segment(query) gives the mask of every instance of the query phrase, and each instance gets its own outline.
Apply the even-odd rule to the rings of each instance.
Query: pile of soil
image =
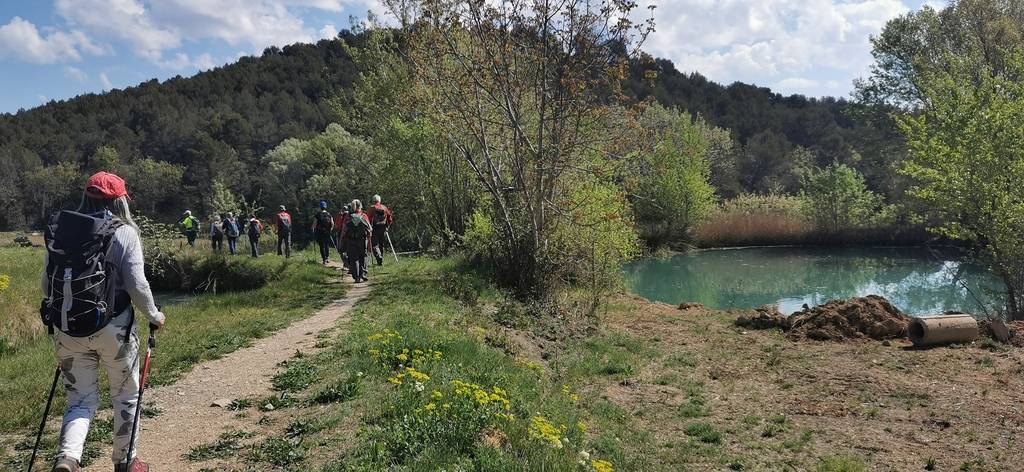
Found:
[[[1009,331],[1010,336],[1007,342],[1016,347],[1024,347],[1024,321],[1011,321],[1005,323]]]
[[[775,305],[766,305],[756,309],[753,314],[739,316],[734,324],[739,326],[757,330],[778,328],[784,330],[790,329],[790,322],[789,318],[781,313]]]
[[[866,297],[843,300],[834,300],[822,305],[802,310],[791,315],[789,320],[790,326],[787,336],[795,340],[806,339],[838,341],[867,338],[878,340],[905,338],[911,318],[903,313],[884,298],[876,295],[870,295]]]
[[[870,295],[866,297],[843,300],[836,300],[814,307],[808,307],[787,317],[772,306],[765,306],[757,309],[753,314],[740,316],[736,321],[736,325],[756,329],[766,329],[779,328],[787,332],[787,337],[793,340],[811,339],[816,340],[839,341],[868,338],[878,340],[905,338],[911,318],[903,313],[884,298],[876,295]]]

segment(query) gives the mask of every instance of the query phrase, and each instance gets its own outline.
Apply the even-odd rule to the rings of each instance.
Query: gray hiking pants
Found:
[[[112,460],[116,464],[125,460],[138,398],[139,378],[139,345],[136,326],[132,326],[127,341],[125,337],[126,328],[134,314],[129,308],[99,331],[88,337],[73,337],[56,330],[54,337],[57,356],[61,365],[67,397],[67,402],[62,425],[59,454],[74,458],[80,462],[89,428],[100,400],[98,380],[100,367],[105,368],[109,382],[110,395],[113,405],[113,445]]]

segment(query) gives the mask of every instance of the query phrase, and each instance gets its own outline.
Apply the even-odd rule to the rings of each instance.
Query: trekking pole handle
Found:
[[[148,345],[151,349],[156,347],[156,332],[160,327],[156,325],[151,323],[149,325],[149,332]]]

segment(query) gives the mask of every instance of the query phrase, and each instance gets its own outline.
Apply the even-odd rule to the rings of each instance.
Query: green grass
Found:
[[[204,294],[162,307],[168,319],[166,328],[159,333],[151,383],[156,386],[171,383],[196,363],[222,356],[248,344],[255,338],[263,337],[315,312],[318,308],[343,295],[340,286],[323,283],[337,272],[317,264],[308,263],[301,257],[293,257],[285,267],[279,279],[257,290],[222,294]],[[43,254],[41,249],[1,248],[0,253],[0,274],[11,275],[11,286],[0,295],[0,305],[14,314],[1,318],[0,335],[8,347],[0,356],[0,412],[0,431],[17,431],[36,424],[42,412],[55,363],[52,344],[41,329],[36,306],[41,297],[39,283]],[[257,263],[280,267],[282,258],[264,255]],[[62,393],[56,400],[54,411],[61,411],[63,403]]]
[[[634,372],[636,355],[646,352],[642,340],[620,333],[606,333],[580,345],[587,352],[552,371],[533,369],[509,348],[510,341],[494,343],[495,322],[479,308],[497,300],[492,288],[474,289],[474,298],[439,282],[454,263],[424,259],[409,259],[386,268],[389,275],[375,279],[376,287],[369,297],[353,310],[353,319],[337,338],[324,340],[324,349],[315,354],[289,361],[274,380],[283,387],[296,386],[316,378],[304,391],[294,393],[306,400],[295,405],[297,414],[282,435],[272,437],[249,453],[249,461],[309,470],[576,470],[579,451],[587,451],[594,460],[609,460],[617,470],[644,470],[645,458],[634,452],[638,446],[651,442],[648,436],[632,427],[628,415],[612,403],[588,401],[586,393],[573,388],[589,377],[619,377]],[[470,396],[459,396],[455,381],[473,384],[490,395],[497,386],[510,403],[506,411],[499,401],[488,401],[483,407],[469,386]],[[400,386],[389,381],[411,366],[430,377],[419,386],[410,378],[403,378]],[[537,426],[543,423],[555,428],[557,435],[544,438]],[[412,360],[417,350],[443,353],[439,356]],[[373,335],[393,331],[399,333],[385,344]],[[396,360],[407,348],[410,360]],[[478,282],[464,281],[459,285],[476,287]],[[310,370],[304,365],[308,360],[317,367]],[[599,357],[591,363],[591,352]],[[562,444],[554,448],[552,439]]]

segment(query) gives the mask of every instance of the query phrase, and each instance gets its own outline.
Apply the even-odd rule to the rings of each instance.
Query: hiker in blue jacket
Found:
[[[237,251],[237,241],[241,232],[240,226],[237,220],[234,216],[233,212],[228,212],[223,221],[223,231],[227,238],[229,253],[232,255],[236,255]]]

